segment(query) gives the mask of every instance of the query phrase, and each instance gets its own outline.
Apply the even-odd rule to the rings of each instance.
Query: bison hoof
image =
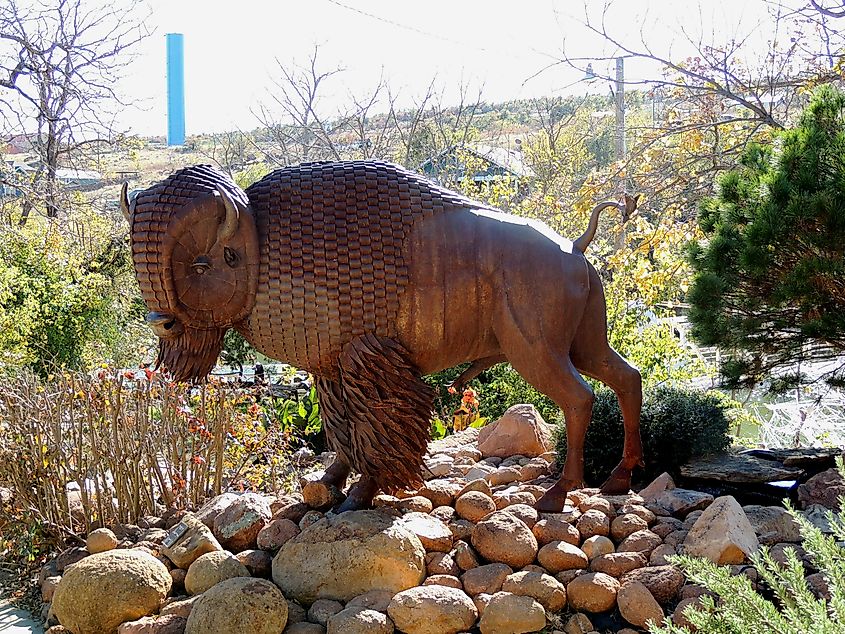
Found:
[[[337,512],[341,513],[346,511],[367,509],[371,507],[373,498],[378,489],[376,484],[363,477],[360,481],[352,486],[349,491],[346,500],[337,507]]]
[[[623,495],[629,493],[631,484],[631,471],[626,469],[617,467],[601,488],[601,493],[605,495]]]
[[[534,506],[537,511],[541,512],[558,513],[562,511],[566,503],[567,495],[568,491],[575,487],[563,482],[558,482],[541,497],[537,501]]]

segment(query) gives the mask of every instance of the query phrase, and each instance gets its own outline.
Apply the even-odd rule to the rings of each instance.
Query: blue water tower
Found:
[[[166,33],[167,70],[167,144],[171,146],[185,144],[185,107],[184,84],[184,35],[180,33]]]

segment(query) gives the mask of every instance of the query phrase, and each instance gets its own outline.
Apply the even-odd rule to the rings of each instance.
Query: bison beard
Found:
[[[172,338],[161,338],[159,342],[159,350],[155,366],[157,368],[162,367],[173,375],[174,380],[198,382],[202,380],[211,372],[222,349],[224,336],[227,329],[197,329],[185,327],[182,333]]]
[[[329,444],[343,462],[363,475],[371,478],[386,492],[422,484],[421,465],[430,435],[430,423],[434,392],[420,377],[418,371],[407,360],[407,354],[403,347],[393,340],[367,334],[355,338],[345,346],[339,360],[340,380],[336,381],[323,377],[317,379],[317,384],[321,415]]]

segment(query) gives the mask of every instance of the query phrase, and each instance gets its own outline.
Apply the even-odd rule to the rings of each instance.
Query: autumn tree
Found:
[[[0,5],[0,110],[7,133],[28,134],[34,151],[40,160],[23,207],[22,222],[26,222],[31,209],[43,205],[47,216],[56,217],[60,208],[57,170],[62,165],[79,159],[87,147],[95,147],[101,142],[115,140],[114,118],[116,109],[123,106],[115,85],[131,58],[132,49],[149,34],[140,15],[140,3],[136,0],[115,4],[104,4],[81,0],[54,0],[24,5],[8,0]]]
[[[730,356],[721,369],[729,387],[748,387],[776,373],[775,387],[788,387],[802,381],[801,362],[835,359],[845,350],[845,94],[827,85],[819,88],[796,127],[779,134],[773,144],[749,146],[739,167],[719,178],[719,195],[702,203],[698,221],[705,238],[693,245],[690,260],[696,274],[689,295],[693,333],[704,345],[717,345]],[[843,366],[835,365],[826,378],[833,383],[843,383]]]

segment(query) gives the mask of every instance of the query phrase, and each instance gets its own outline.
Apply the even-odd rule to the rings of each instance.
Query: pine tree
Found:
[[[719,346],[727,355],[722,371],[727,387],[749,387],[776,370],[792,369],[802,361],[837,357],[845,348],[845,94],[831,86],[823,86],[817,91],[795,128],[782,132],[771,146],[750,145],[737,169],[721,176],[718,196],[704,201],[699,210],[699,224],[706,239],[691,245],[690,259],[695,275],[689,294],[692,334],[702,344]],[[795,371],[782,373],[775,387],[790,387],[802,379]],[[831,383],[843,384],[841,367],[827,378]]]

